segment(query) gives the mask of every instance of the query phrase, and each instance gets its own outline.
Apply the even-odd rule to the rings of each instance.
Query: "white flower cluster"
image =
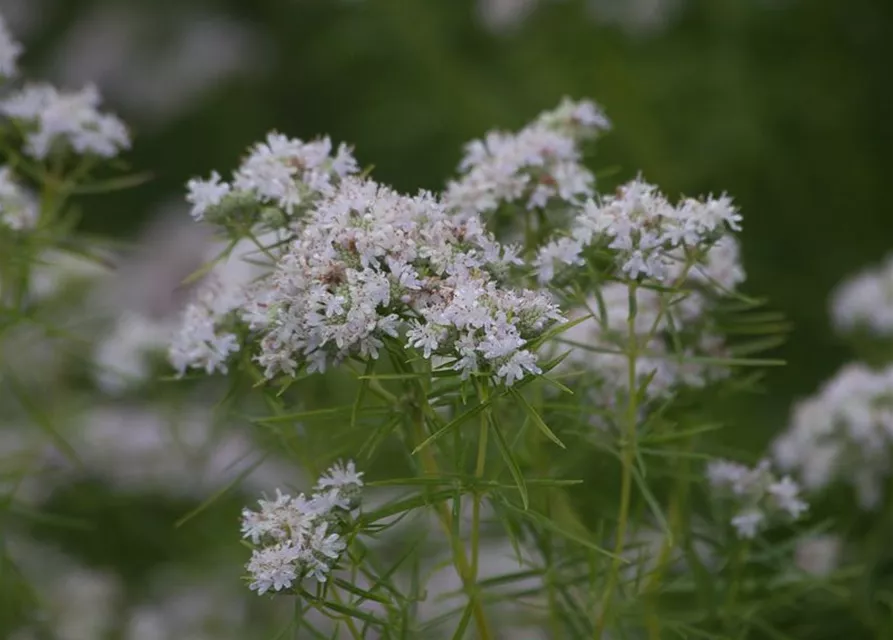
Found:
[[[581,163],[580,141],[594,137],[610,128],[610,124],[600,108],[590,101],[575,102],[565,98],[557,109],[541,114],[539,118],[516,134],[494,131],[481,140],[475,140],[467,144],[459,167],[462,177],[448,184],[444,197],[446,207],[462,214],[475,214],[494,211],[503,203],[521,202],[529,209],[542,208],[555,198],[568,202],[575,202],[584,197],[592,195],[594,177]]]
[[[753,468],[737,463],[725,460],[715,460],[708,465],[707,476],[712,489],[722,497],[731,498],[739,508],[731,523],[736,530],[740,539],[753,539],[757,533],[779,517],[786,517],[791,520],[797,520],[808,508],[808,504],[800,498],[800,486],[788,476],[779,478],[772,472],[769,460],[763,460]]]
[[[18,70],[18,59],[22,52],[22,47],[20,43],[15,40],[9,31],[5,19],[0,14],[0,79],[16,77]]]
[[[341,179],[358,172],[358,165],[349,147],[342,143],[333,154],[332,142],[328,137],[306,142],[271,131],[264,142],[256,144],[235,172],[231,182],[224,182],[216,171],[207,180],[195,179],[189,181],[187,200],[192,206],[192,215],[195,219],[222,222],[245,213],[253,220],[263,207],[275,207],[288,216],[306,208],[321,196],[331,196]]]
[[[207,566],[199,576],[193,568],[176,565],[164,565],[143,576],[138,595],[129,591],[121,577],[110,569],[87,566],[57,548],[33,542],[12,532],[4,541],[4,551],[17,568],[37,606],[30,615],[12,619],[13,627],[4,626],[6,640],[111,640],[243,640],[282,627],[292,614],[292,609],[281,602],[260,603],[249,600],[239,588],[232,571],[224,564],[208,576]],[[265,619],[259,622],[258,613]]]
[[[313,496],[308,498],[301,494],[294,498],[277,490],[275,500],[259,500],[260,511],[243,510],[241,533],[256,546],[246,567],[251,577],[250,588],[261,595],[271,590],[276,591],[286,590],[307,576],[324,583],[346,547],[340,530],[344,516],[358,506],[363,483],[362,472],[357,472],[353,461],[343,464],[337,463],[318,479]]]
[[[843,282],[833,294],[831,304],[831,314],[835,328],[842,333],[847,333],[860,328],[880,336],[893,336],[893,254],[880,265],[861,272]]]
[[[817,577],[826,577],[830,575],[840,566],[844,548],[844,540],[840,536],[832,534],[815,534],[799,540],[795,548],[795,563],[800,570]]]
[[[670,304],[680,296],[638,287],[636,294],[636,313],[634,328],[637,353],[635,364],[635,381],[638,391],[646,399],[664,399],[681,387],[699,388],[727,376],[729,372],[727,367],[694,359],[698,357],[722,358],[728,355],[722,337],[710,328],[710,318],[701,314],[707,310],[707,300],[695,291],[680,302]],[[572,348],[562,367],[573,366],[592,373],[597,379],[596,385],[590,388],[600,406],[615,406],[619,396],[629,397],[629,360],[625,352],[629,347],[629,287],[613,281],[600,288],[601,305],[596,297],[589,298],[586,308],[571,313],[571,318],[591,314],[595,316],[572,327],[557,338],[558,350]]]
[[[239,351],[240,345],[235,330],[242,312],[252,290],[261,287],[263,276],[269,273],[271,266],[264,252],[271,251],[268,246],[283,244],[273,231],[250,240],[241,240],[217,258],[204,280],[200,283],[181,315],[180,321],[172,329],[168,338],[168,360],[181,376],[190,368],[204,371],[209,374],[216,372],[227,373],[227,361],[231,355]]]
[[[259,306],[268,310],[259,359],[269,378],[280,372],[291,374],[306,363],[309,371],[322,371],[352,355],[376,358],[386,336],[397,337],[405,330],[408,345],[421,349],[426,359],[436,355],[452,361],[452,366],[464,376],[484,371],[509,385],[529,372],[539,373],[535,355],[523,347],[561,315],[546,293],[501,288],[493,276],[520,262],[514,248],[500,245],[484,230],[478,218],[456,219],[427,192],[410,198],[371,181],[345,180],[335,197],[321,202],[309,215],[288,253],[282,258],[272,278],[272,288]]]
[[[151,361],[149,357],[154,351],[161,351],[170,343],[171,327],[169,322],[148,317],[142,314],[124,312],[114,326],[97,345],[93,355],[94,377],[98,385],[104,392],[112,394],[121,393],[136,384],[146,381],[151,372]]]
[[[880,370],[873,370],[864,365],[855,363],[846,366],[822,386],[818,393],[796,405],[788,428],[773,444],[773,454],[779,466],[796,474],[808,491],[820,491],[837,480],[853,484],[862,509],[876,508],[883,498],[885,482],[891,472],[891,446],[893,442],[893,366]]]
[[[36,225],[39,215],[38,205],[35,198],[18,183],[9,167],[4,166],[0,168],[0,227],[6,227],[15,231],[20,231],[30,229]]]
[[[594,245],[615,251],[616,265],[625,277],[635,279],[641,276],[667,283],[679,271],[678,264],[690,253],[704,251],[728,232],[740,230],[741,217],[729,197],[699,199],[685,198],[675,207],[652,185],[637,179],[620,187],[615,195],[605,197],[599,202],[588,200],[574,222],[570,236],[558,238],[541,248],[535,262],[541,283],[550,282],[555,277],[556,267],[584,264],[583,251]]]
[[[30,84],[0,101],[0,113],[21,123],[26,132],[26,152],[36,159],[43,160],[47,158],[57,143],[63,143],[79,154],[91,154],[107,158],[115,157],[121,150],[129,148],[130,140],[126,127],[117,117],[99,111],[100,97],[96,87],[89,85],[76,92],[60,92],[49,84]]]
[[[232,354],[239,351],[240,347],[237,335],[224,327],[230,315],[243,301],[241,291],[228,287],[212,274],[201,286],[193,300],[187,305],[184,311],[179,330],[175,332],[168,350],[169,361],[181,376],[190,368],[204,370],[208,375],[217,371],[224,373],[228,371],[227,361]]]
[[[262,454],[245,430],[215,419],[207,405],[193,398],[162,411],[156,405],[117,401],[84,406],[66,405],[67,428],[59,434],[72,449],[56,446],[26,424],[4,423],[0,433],[0,489],[28,506],[37,506],[57,489],[83,479],[86,470],[90,479],[99,480],[118,494],[151,494],[200,501],[237,481],[236,491],[254,493],[294,476],[293,465],[281,457]]]
[[[711,313],[716,297],[733,292],[744,279],[737,241],[733,236],[724,236],[708,249],[705,255],[685,273],[683,260],[672,264],[677,273],[673,279],[684,279],[678,291],[673,292],[637,287],[634,331],[637,351],[635,379],[638,391],[647,399],[663,399],[681,387],[699,388],[729,375],[728,368],[719,363],[701,361],[696,358],[723,358],[729,355],[724,341],[716,327]],[[598,383],[591,388],[600,406],[614,406],[618,393],[627,398],[629,390],[629,363],[626,352],[629,346],[629,288],[621,282],[609,282],[600,288],[597,296],[590,297],[584,306],[569,313],[571,319],[593,315],[558,336],[556,346],[559,350],[572,348],[562,367],[573,366],[595,374]]]

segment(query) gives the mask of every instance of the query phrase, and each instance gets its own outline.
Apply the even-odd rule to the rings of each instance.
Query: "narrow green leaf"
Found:
[[[458,625],[452,637],[453,640],[461,640],[464,638],[472,617],[475,603],[474,599],[470,599],[466,605]]]
[[[329,408],[310,410],[301,412],[271,416],[260,418],[248,418],[253,422],[262,424],[297,421],[304,419],[322,416],[349,415],[353,410],[353,406]]]
[[[628,563],[628,559],[619,556],[597,545],[593,542],[581,536],[564,529],[547,517],[526,508],[522,509],[508,502],[504,502],[504,507],[509,510],[530,520],[545,529],[584,546],[603,555]]]
[[[334,584],[344,590],[364,600],[368,600],[378,602],[384,604],[388,604],[392,601],[385,596],[368,591],[356,586],[352,583],[343,579],[335,577],[333,581]]]
[[[514,457],[501,429],[494,424],[491,428],[495,435],[497,446],[515,482],[521,497],[525,512],[529,506],[529,501],[528,492],[525,479],[517,462]]]
[[[341,614],[361,620],[382,627],[387,626],[387,621],[372,614],[355,607],[351,607],[330,601],[325,601],[322,605],[326,608]]]
[[[509,388],[509,394],[516,398],[531,420],[546,437],[565,450],[567,448],[548,426],[527,399],[519,392],[513,388]]]
[[[358,415],[370,383],[368,376],[372,373],[376,361],[370,358],[366,364],[365,375],[360,377],[360,384],[351,414],[350,425],[351,429],[356,427]]]
[[[492,404],[493,398],[481,403],[457,417],[430,435],[410,452],[413,456],[422,449],[447,434],[453,429],[465,422],[478,415]]]
[[[421,507],[430,505],[445,501],[453,496],[454,492],[452,488],[416,495],[390,503],[368,513],[362,513],[357,521],[362,525],[374,523],[385,518]]]
[[[657,521],[659,527],[672,543],[672,532],[668,521],[656,498],[648,486],[640,470],[636,466],[632,466],[632,475],[652,513]]]
[[[238,485],[241,481],[256,469],[263,461],[265,457],[262,457],[240,473],[229,482],[215,492],[194,509],[175,522],[174,528],[178,528],[201,513],[234,487]]]
[[[29,395],[27,391],[15,375],[7,369],[5,373],[9,388],[14,396],[33,422],[56,444],[63,453],[83,471],[87,470],[74,448],[55,428],[50,417],[44,412],[39,403]]]
[[[112,192],[132,188],[147,183],[155,176],[149,172],[139,173],[80,185],[71,188],[69,192],[74,195],[96,194]]]
[[[366,439],[357,452],[357,458],[364,458],[370,461],[375,451],[396,429],[403,420],[403,416],[397,415],[389,421],[385,423],[380,427],[374,429],[368,438]]]
[[[529,343],[527,346],[528,350],[534,351],[546,342],[558,336],[576,326],[588,320],[593,317],[590,313],[583,316],[556,326],[551,328]]]

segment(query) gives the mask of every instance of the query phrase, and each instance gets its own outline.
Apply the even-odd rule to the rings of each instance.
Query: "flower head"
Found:
[[[308,499],[303,494],[293,497],[278,490],[273,500],[259,500],[260,511],[243,510],[241,528],[242,536],[250,540],[255,548],[246,567],[251,578],[250,588],[262,594],[270,590],[277,591],[289,589],[294,583],[308,577],[324,583],[346,548],[343,533],[344,518],[351,508],[358,505],[363,472],[357,472],[352,461],[336,463],[318,479],[316,492]]]
[[[495,131],[488,133],[483,140],[474,140],[466,145],[465,154],[459,166],[462,176],[448,184],[443,201],[450,210],[463,214],[477,214],[493,211],[503,203],[517,202],[529,209],[546,207],[551,201],[577,202],[581,198],[591,195],[594,177],[581,163],[580,142],[610,128],[610,124],[598,106],[590,101],[573,102],[566,97],[556,110],[542,114],[531,124],[514,134]]]
[[[26,152],[37,160],[46,160],[56,143],[63,143],[77,154],[90,154],[108,158],[116,156],[121,150],[129,148],[130,140],[126,127],[117,117],[99,111],[100,97],[96,87],[89,85],[77,92],[61,92],[47,84],[32,84],[0,101],[0,113],[10,118],[21,121],[26,129]]]
[[[732,517],[731,523],[739,538],[746,539],[754,538],[763,529],[774,521],[784,518],[793,521],[798,520],[808,508],[808,504],[800,498],[800,486],[787,475],[779,479],[773,472],[769,460],[764,460],[751,468],[741,464],[724,460],[714,460],[707,466],[707,476],[710,486],[718,497],[727,499],[739,507],[737,514]]]

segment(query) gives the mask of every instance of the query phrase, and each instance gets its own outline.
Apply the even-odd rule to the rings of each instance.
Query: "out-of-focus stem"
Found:
[[[461,541],[454,538],[453,531],[454,524],[452,514],[445,503],[439,503],[434,507],[440,523],[447,537],[451,540],[453,563],[462,582],[470,602],[479,640],[492,640],[493,636],[486,618],[481,601],[477,592],[476,577],[472,566],[469,562]],[[424,446],[419,452],[423,468],[427,474],[436,477],[441,475],[440,467],[429,446]],[[422,423],[423,419],[420,408],[412,421],[416,447],[426,439]]]
[[[631,283],[629,287],[629,311],[627,323],[628,338],[626,351],[628,368],[628,398],[624,433],[621,444],[621,491],[614,553],[595,628],[594,638],[598,640],[602,638],[609,615],[609,611],[619,578],[620,568],[625,541],[630,509],[632,488],[632,472],[635,461],[638,420],[638,392],[636,378],[636,366],[638,355],[638,340],[635,329],[635,321],[637,312],[636,299],[637,284]]]

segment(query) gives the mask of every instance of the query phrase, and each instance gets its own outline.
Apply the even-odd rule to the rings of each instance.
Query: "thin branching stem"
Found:
[[[440,502],[435,507],[436,514],[445,534],[451,541],[453,556],[453,563],[466,591],[471,605],[479,640],[490,640],[494,637],[490,629],[481,601],[477,592],[476,579],[460,539],[455,539],[453,517],[446,503]],[[426,446],[420,449],[419,453],[425,473],[433,477],[439,477],[443,475],[431,448]],[[423,425],[423,411],[419,407],[412,422],[416,447],[426,439]]]
[[[638,392],[636,378],[636,364],[638,356],[638,343],[635,327],[637,310],[636,297],[637,283],[629,283],[629,311],[627,323],[628,340],[626,353],[628,362],[628,398],[624,433],[621,444],[621,491],[614,553],[595,628],[594,638],[598,640],[603,637],[603,633],[608,620],[610,607],[619,578],[631,503],[633,467],[635,463],[638,420]]]
[[[482,493],[476,489],[474,493],[472,511],[471,551],[472,555],[471,567],[472,577],[476,581],[478,577],[480,536],[480,513],[482,501]],[[481,413],[480,431],[475,471],[476,480],[483,480],[488,442],[489,418],[489,409]],[[479,389],[481,403],[486,403],[489,399],[489,390],[484,382]]]

